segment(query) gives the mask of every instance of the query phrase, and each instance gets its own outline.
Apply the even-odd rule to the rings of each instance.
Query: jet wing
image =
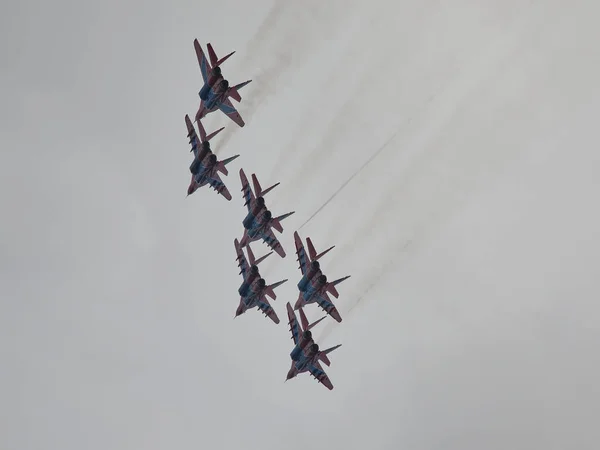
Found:
[[[292,338],[296,346],[300,340],[300,328],[295,314],[290,303],[288,301],[287,305],[288,321],[289,319],[290,330],[292,334]]]
[[[245,201],[245,207],[246,205],[249,213],[252,208],[253,204],[255,200],[254,194],[251,188],[247,178],[243,170],[244,169],[240,169],[240,181],[241,179],[243,197]]]
[[[229,201],[231,201],[232,197],[229,191],[217,173],[207,177],[207,182],[210,186],[224,197]]]
[[[188,133],[189,141],[191,145],[191,150],[196,158],[198,157],[198,149],[200,145],[200,141],[193,125],[188,115],[186,113],[185,118],[185,122],[187,127]],[[199,158],[200,162],[203,160]]]
[[[330,390],[332,390],[333,386],[329,378],[322,368],[318,361],[308,366],[308,370],[313,377],[320,383],[321,383]]]
[[[247,274],[249,269],[249,265],[244,253],[241,248],[237,239],[234,239],[234,245],[236,250],[238,265],[240,268],[240,272],[245,282],[247,279]]]
[[[230,98],[225,98],[219,105],[219,109],[229,117],[234,122],[241,127],[244,127],[245,123],[240,115],[229,99]]]
[[[194,45],[198,61],[203,79],[206,84],[208,78],[208,74],[212,68],[201,47],[197,39],[194,40]]]
[[[300,238],[297,232],[295,232],[294,235],[295,244],[296,248],[297,258],[302,275],[306,274],[309,261],[301,239]]]
[[[262,297],[258,300],[257,305],[258,309],[260,310],[275,323],[278,324],[280,321],[278,317],[267,299],[263,296],[260,296]]]
[[[279,255],[283,258],[286,256],[285,252],[283,248],[270,227],[269,226],[266,230],[261,232],[261,236],[264,242],[273,250]]]
[[[317,292],[315,299],[316,303],[329,315],[333,318],[339,323],[343,320],[342,319],[337,309],[330,299],[326,292],[322,294]]]

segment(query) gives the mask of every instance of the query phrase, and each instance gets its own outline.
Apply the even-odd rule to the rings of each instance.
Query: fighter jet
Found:
[[[267,208],[264,201],[264,195],[281,183],[277,183],[263,191],[255,173],[252,177],[255,193],[253,193],[243,169],[239,169],[243,195],[248,212],[242,223],[244,227],[244,234],[240,242],[240,246],[244,247],[249,243],[261,239],[272,249],[283,258],[286,254],[278,239],[275,236],[272,229],[274,229],[281,233],[283,232],[281,221],[295,213],[293,211],[274,218],[271,213]]]
[[[300,269],[303,276],[297,285],[300,292],[294,307],[295,311],[308,304],[316,303],[328,314],[338,322],[343,321],[337,309],[330,299],[328,293],[338,298],[339,294],[335,286],[350,277],[350,275],[336,280],[332,282],[328,282],[326,277],[322,272],[320,266],[319,259],[335,247],[334,245],[318,255],[310,238],[307,238],[308,254],[307,256],[303,243],[296,231],[294,237],[297,255]]]
[[[324,317],[309,325],[305,315],[300,308],[300,315],[302,323],[302,328],[298,323],[296,316],[289,302],[286,304],[290,328],[295,346],[290,355],[292,360],[291,367],[287,374],[286,381],[304,372],[309,372],[316,379],[330,390],[334,389],[332,383],[320,364],[321,361],[330,367],[330,361],[327,354],[342,346],[340,344],[320,352],[319,345],[315,343],[309,330],[326,317]]]
[[[243,282],[238,290],[241,298],[235,317],[239,316],[249,309],[256,307],[277,324],[281,322],[266,297],[270,296],[273,300],[277,299],[274,289],[289,280],[286,279],[267,286],[265,280],[261,277],[257,266],[261,262],[273,252],[271,252],[255,261],[255,259],[252,251],[248,245],[248,260],[247,260],[237,239],[234,239],[234,246],[236,250],[238,265],[243,278]]]
[[[237,259],[240,270],[239,274],[242,275],[243,281],[238,289],[238,293],[242,296],[246,296],[252,283],[258,278],[260,278],[260,274],[258,266],[260,263],[273,253],[273,251],[270,252],[256,260],[254,254],[249,244],[246,248],[248,254],[248,258],[247,260],[236,238],[234,241],[234,246],[236,250]]]
[[[210,61],[206,57],[197,39],[194,39],[194,45],[197,57],[204,83],[198,94],[200,98],[200,105],[194,120],[198,121],[210,113],[219,109],[238,125],[242,128],[245,124],[242,118],[229,99],[232,98],[241,103],[241,97],[238,91],[253,80],[249,80],[231,87],[229,86],[229,82],[223,78],[220,65],[234,53],[233,51],[219,60],[210,43],[207,45]]]
[[[221,131],[225,128],[223,127],[207,136],[204,128],[201,122],[197,122],[200,133],[200,140],[199,140],[193,125],[188,115],[186,115],[185,119],[191,146],[191,150],[194,154],[194,159],[189,168],[192,176],[187,192],[187,196],[191,195],[200,187],[208,184],[216,191],[229,201],[232,199],[231,194],[219,176],[218,171],[227,176],[228,171],[225,166],[235,159],[239,157],[239,154],[218,162],[216,155],[211,150],[209,141]]]

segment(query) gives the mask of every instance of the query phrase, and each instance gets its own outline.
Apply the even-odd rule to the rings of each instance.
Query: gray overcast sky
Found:
[[[532,450],[597,449],[600,388],[598,297],[600,235],[598,126],[600,95],[598,4],[594,1],[455,0],[451,6],[439,1],[307,1],[33,2],[4,3],[0,16],[2,101],[0,105],[0,200],[3,212],[0,245],[1,301],[0,446],[3,450],[236,449],[357,449]],[[328,320],[316,333],[320,345],[342,344],[327,371],[336,389],[330,392],[305,375],[284,384],[292,343],[285,318],[285,302],[296,300],[299,275],[291,234],[308,220],[300,235],[312,237],[318,249],[337,246],[323,261],[328,277],[353,276],[339,287],[342,325]],[[238,109],[248,124],[242,130],[218,112],[204,120],[209,131],[226,126],[213,145],[221,158],[240,153],[225,180],[235,198],[230,202],[204,188],[185,200],[191,162],[183,117],[196,112],[201,79],[193,48],[193,38],[212,43],[219,55],[238,51],[222,68],[232,84],[253,78]],[[283,323],[276,325],[254,310],[234,320],[240,282],[232,240],[242,234],[243,207],[238,168],[258,175],[264,186],[283,182],[268,198],[273,213],[297,212],[283,223],[287,258],[270,257],[261,269],[268,282],[289,278],[273,304]],[[309,318],[320,317],[320,309],[308,308]],[[267,248],[256,243],[255,253],[262,256]]]

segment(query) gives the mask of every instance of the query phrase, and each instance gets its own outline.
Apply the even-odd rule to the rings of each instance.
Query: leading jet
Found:
[[[240,171],[240,176],[242,187],[242,192],[248,212],[243,221],[244,233],[239,246],[244,247],[251,242],[261,239],[282,258],[286,256],[285,251],[272,231],[274,229],[281,233],[283,232],[281,221],[295,213],[294,211],[276,217],[272,217],[272,213],[267,209],[264,199],[264,195],[281,183],[277,183],[264,190],[262,188],[255,174],[252,174],[252,177],[255,193],[254,193],[242,168]]]
[[[201,122],[197,122],[200,133],[200,140],[188,115],[185,118],[191,150],[194,154],[194,159],[189,168],[192,176],[187,192],[187,196],[193,194],[198,188],[208,184],[216,191],[231,202],[232,197],[229,191],[219,176],[218,171],[227,176],[228,171],[225,166],[240,156],[236,155],[218,162],[216,155],[212,152],[209,141],[221,131],[225,128],[223,127],[207,136],[204,128]]]
[[[247,260],[237,239],[234,239],[234,245],[236,250],[238,265],[244,281],[237,291],[240,295],[240,302],[235,317],[239,316],[249,309],[256,307],[274,322],[278,324],[280,320],[266,297],[270,296],[273,300],[277,299],[274,289],[289,280],[286,279],[267,286],[265,280],[261,277],[257,266],[261,262],[273,252],[271,252],[256,260],[252,251],[248,245],[248,260]]]
[[[210,113],[219,109],[238,125],[242,128],[245,124],[242,118],[229,99],[232,98],[238,102],[241,102],[241,97],[238,91],[253,80],[248,80],[234,86],[230,87],[228,80],[223,78],[220,65],[226,60],[235,52],[232,52],[219,60],[211,44],[207,44],[209,59],[207,59],[197,39],[194,39],[194,45],[197,57],[204,83],[199,93],[200,100],[200,105],[194,120],[198,121]]]
[[[330,299],[328,293],[338,298],[339,294],[335,286],[351,277],[349,275],[331,282],[327,282],[327,278],[321,271],[320,264],[318,260],[334,248],[333,246],[318,254],[310,238],[307,238],[308,256],[298,232],[294,232],[294,238],[298,262],[302,277],[297,286],[300,292],[296,303],[293,309],[297,310],[308,304],[316,303],[328,314],[338,322],[343,321],[337,309]]]
[[[320,364],[321,361],[329,367],[331,363],[327,355],[341,346],[341,344],[332,347],[322,351],[312,338],[312,334],[309,330],[325,318],[324,317],[309,325],[302,309],[300,311],[301,324],[299,324],[294,311],[289,302],[286,304],[290,329],[295,346],[289,356],[292,360],[291,367],[287,374],[286,381],[304,372],[309,372],[320,383],[321,383],[330,390],[334,389],[332,383]]]

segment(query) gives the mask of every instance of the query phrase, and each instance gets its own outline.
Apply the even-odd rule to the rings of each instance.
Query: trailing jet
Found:
[[[274,289],[289,280],[286,279],[278,282],[271,285],[267,286],[265,281],[260,275],[257,265],[272,253],[271,252],[255,261],[253,251],[247,246],[249,263],[248,262],[237,239],[234,239],[234,245],[236,250],[238,265],[243,278],[243,282],[238,291],[241,297],[239,306],[238,306],[235,317],[239,316],[249,309],[256,307],[277,324],[280,321],[266,297],[270,296],[273,300],[277,299]]]
[[[318,255],[310,238],[307,238],[308,256],[301,239],[296,231],[294,237],[297,255],[300,269],[303,276],[297,285],[300,292],[294,308],[296,310],[310,303],[316,303],[328,314],[338,322],[343,321],[337,309],[330,299],[328,293],[338,299],[339,295],[335,286],[351,276],[347,276],[328,283],[326,276],[322,272],[320,266],[319,259],[335,247],[334,245]]]
[[[298,322],[295,314],[289,302],[286,304],[290,329],[295,346],[290,355],[292,362],[291,367],[286,377],[286,381],[304,372],[309,372],[316,379],[330,390],[334,389],[332,383],[320,364],[322,362],[329,366],[331,364],[327,354],[342,346],[340,344],[322,351],[319,350],[319,346],[314,342],[310,329],[325,318],[324,317],[309,325],[302,309],[300,309],[301,325]]]
[[[252,177],[255,193],[252,190],[243,169],[240,169],[240,176],[242,187],[242,192],[248,212],[247,216],[243,219],[244,233],[239,245],[243,247],[254,241],[261,239],[282,258],[286,256],[285,252],[279,241],[275,236],[272,230],[273,228],[282,234],[283,230],[281,221],[295,213],[293,211],[273,218],[271,212],[267,208],[264,201],[264,195],[281,183],[277,183],[263,191],[255,173]]]
[[[298,324],[295,314],[288,301],[287,307],[290,330],[292,334],[292,339],[294,339],[295,346],[290,355],[290,356],[293,361],[297,361],[302,353],[305,353],[308,347],[314,343],[310,329],[319,323],[328,316],[324,316],[310,325],[302,308],[299,309],[300,320],[300,324]]]
[[[209,140],[225,128],[223,127],[207,136],[204,128],[201,122],[197,122],[200,133],[200,140],[199,140],[193,125],[188,115],[186,115],[185,119],[191,146],[191,150],[194,154],[194,159],[190,166],[190,171],[192,175],[191,181],[187,193],[188,196],[194,193],[198,188],[208,184],[217,192],[230,201],[232,197],[229,191],[219,176],[218,171],[227,176],[228,171],[225,166],[240,156],[238,155],[219,161],[210,148]]]
[[[242,118],[229,99],[232,98],[238,102],[242,102],[239,90],[251,82],[251,79],[230,88],[229,82],[223,78],[220,65],[231,56],[234,52],[232,52],[220,59],[218,59],[211,44],[207,44],[207,46],[210,62],[206,57],[197,39],[194,39],[194,46],[204,83],[199,93],[200,105],[194,121],[198,121],[210,113],[219,109],[238,125],[242,128],[245,124]]]
[[[254,253],[253,253],[249,244],[246,248],[248,254],[248,258],[247,260],[236,238],[234,241],[234,246],[236,250],[238,265],[240,268],[240,275],[242,275],[243,281],[238,290],[239,296],[246,296],[251,285],[256,279],[260,278],[260,275],[258,265],[274,252],[272,251],[258,259],[255,259]]]

